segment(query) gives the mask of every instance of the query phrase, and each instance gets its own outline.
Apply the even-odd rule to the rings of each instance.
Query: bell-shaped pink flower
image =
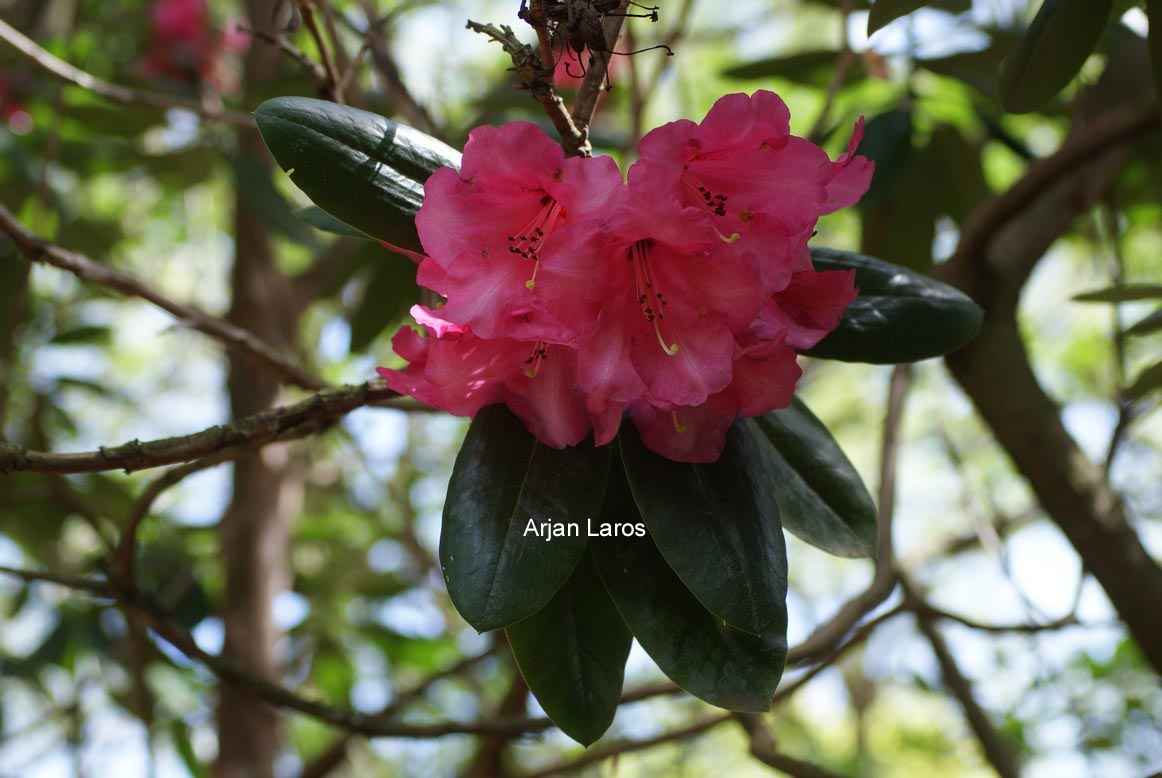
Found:
[[[790,240],[805,244],[819,216],[855,202],[867,187],[874,165],[854,154],[864,130],[861,118],[846,152],[833,163],[821,148],[789,133],[789,113],[783,101],[771,91],[758,91],[754,95],[732,94],[720,98],[700,124],[685,120],[665,124],[644,136],[638,146],[641,158],[633,167],[644,175],[673,181],[683,205],[697,207],[726,243],[741,239],[757,246],[784,247]],[[767,256],[762,269],[763,283],[772,293],[789,281],[796,251],[772,251]]]
[[[578,334],[579,380],[595,411],[608,403],[645,402],[685,406],[698,405],[730,383],[735,334],[754,320],[767,296],[760,281],[756,263],[719,251],[721,240],[694,208],[680,205],[673,190],[659,185],[660,178],[640,175],[631,170],[628,200],[602,224],[577,225],[554,256],[545,261],[540,284],[545,300],[551,300],[553,313]]]
[[[445,167],[435,172],[425,183],[425,200],[415,220],[422,243],[434,267],[423,270],[420,280],[439,278],[438,291],[448,298],[441,316],[469,327],[480,336],[560,339],[566,336],[537,292],[539,267],[559,242],[556,233],[567,224],[602,218],[624,198],[624,184],[616,164],[610,157],[566,158],[560,146],[533,123],[515,122],[498,128],[481,127],[471,131],[460,171]]]
[[[392,389],[457,416],[474,416],[483,406],[504,402],[538,440],[558,449],[579,444],[595,426],[598,446],[606,444],[615,436],[621,413],[619,409],[591,416],[577,382],[577,351],[564,346],[504,338],[482,339],[469,329],[446,321],[440,314],[416,305],[411,314],[424,329],[427,337],[406,326],[392,339],[395,351],[410,363],[403,371],[379,367],[377,371]]]

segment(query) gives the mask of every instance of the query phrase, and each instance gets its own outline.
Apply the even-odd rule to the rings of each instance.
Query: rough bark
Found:
[[[1089,460],[1066,430],[1057,405],[1038,383],[1019,331],[1017,315],[1020,294],[1027,279],[1050,246],[1068,229],[1076,216],[1091,209],[1109,191],[1125,159],[1127,138],[1062,176],[1015,208],[985,236],[969,222],[962,239],[962,248],[942,269],[941,277],[971,294],[986,311],[982,331],[972,343],[946,358],[947,365],[1052,520],[1058,525],[1104,590],[1151,665],[1162,673],[1162,619],[1158,618],[1158,603],[1162,602],[1162,569],[1146,552],[1100,466]],[[1116,118],[1117,112],[1142,112],[1142,94],[1150,85],[1141,81],[1143,53],[1127,45],[1117,55],[1092,98],[1081,103],[1082,115]],[[1089,128],[1079,116],[1071,141],[1082,141]],[[1031,167],[1025,178],[1030,180],[1052,166],[1052,159]],[[1153,122],[1139,125],[1139,133],[1156,128],[1156,115]]]
[[[289,584],[288,545],[290,520],[299,507],[302,485],[294,480],[286,447],[273,446],[254,456],[240,460],[234,467],[232,499],[221,521],[221,550],[226,580],[222,614],[225,630],[224,653],[252,674],[271,680],[278,677],[277,641],[280,636],[272,619],[272,598]],[[287,280],[277,267],[267,228],[240,197],[235,208],[235,255],[232,276],[232,303],[228,319],[278,347],[292,344],[296,323]],[[280,738],[275,711],[245,688],[224,681],[220,686],[218,714],[219,752],[214,774],[220,778],[270,778]],[[274,404],[279,386],[264,369],[232,352],[230,356],[228,386],[233,418],[264,411]],[[278,52],[267,46],[251,46],[244,65],[244,85],[251,87],[269,83],[278,65]],[[258,135],[243,130],[239,138],[240,157],[269,170],[269,157]],[[270,23],[272,0],[247,0],[247,10],[252,26],[262,27]]]

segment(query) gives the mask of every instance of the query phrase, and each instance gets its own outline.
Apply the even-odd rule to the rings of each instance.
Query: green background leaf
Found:
[[[1003,106],[1011,112],[1024,113],[1036,109],[1063,89],[1076,75],[1097,44],[1109,21],[1113,4],[1112,0],[1044,0],[1043,4],[1016,48],[1003,65],[999,78],[1000,94]]]

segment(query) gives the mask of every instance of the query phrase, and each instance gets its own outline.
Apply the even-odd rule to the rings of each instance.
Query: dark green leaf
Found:
[[[476,416],[456,460],[445,503],[439,553],[450,597],[463,617],[480,632],[505,627],[540,610],[568,578],[587,544],[587,521],[599,512],[609,470],[611,447],[594,448],[590,443],[559,451],[538,442],[505,406],[484,407]],[[548,527],[568,531],[574,525],[578,531],[567,536],[543,536]]]
[[[95,345],[107,345],[111,338],[111,332],[107,326],[83,325],[57,333],[52,339],[53,343],[61,345],[76,345],[80,344]]]
[[[295,217],[318,230],[345,237],[357,238],[363,240],[370,240],[369,236],[343,222],[317,206],[313,205],[294,211]]]
[[[717,706],[738,711],[767,711],[781,677],[787,657],[786,614],[760,637],[731,628],[701,605],[669,566],[649,537],[624,536],[594,539],[592,549],[602,580],[633,635],[666,675],[687,692]],[[600,522],[604,525],[633,525],[641,520],[619,467],[615,465]]]
[[[963,224],[982,202],[990,196],[991,192],[984,174],[980,146],[966,139],[955,126],[940,123],[935,129],[921,157],[920,165],[928,167],[927,175],[937,180],[932,188],[938,208],[959,224]]]
[[[816,270],[854,269],[860,293],[844,314],[839,327],[806,353],[812,356],[843,361],[891,364],[916,361],[950,353],[968,343],[980,329],[983,312],[970,298],[949,286],[901,267],[859,254],[824,248],[812,248],[811,253]]]
[[[203,778],[207,772],[206,766],[199,760],[189,735],[189,728],[181,720],[173,720],[170,725],[170,734],[175,750],[189,773],[196,778]]]
[[[569,580],[546,606],[535,614],[507,628],[508,640],[519,668],[535,697],[556,725],[569,736],[586,746],[597,740],[612,722],[620,700],[626,662],[632,642],[632,636],[603,586],[590,555],[586,553],[578,564]]]
[[[1004,63],[998,79],[1002,104],[1009,112],[1024,113],[1035,110],[1063,89],[1076,75],[1099,41],[1111,16],[1112,0],[1044,0],[1036,16],[1014,51]]]
[[[819,50],[763,59],[731,67],[723,72],[725,76],[738,79],[782,78],[797,84],[822,87],[828,85],[841,54],[839,50]],[[856,59],[847,73],[846,80],[850,82],[859,80],[867,76],[861,60]]]
[[[337,218],[372,237],[411,250],[420,250],[413,219],[423,199],[423,181],[440,166],[459,166],[460,155],[445,144],[418,131],[374,114],[325,101],[285,96],[265,102],[254,112],[265,142],[280,165],[313,202]]]
[[[788,408],[768,413],[749,422],[772,445],[767,451],[773,490],[777,499],[782,526],[803,540],[828,552],[842,557],[875,557],[877,541],[877,510],[860,477],[828,430],[800,400],[794,399]]]
[[[350,351],[357,352],[365,350],[386,327],[401,320],[412,305],[419,300],[420,292],[416,282],[416,265],[411,261],[381,249],[382,255],[373,267],[361,301],[351,318],[351,334]]]
[[[867,28],[867,35],[870,36],[889,23],[918,9],[932,4],[933,0],[875,0],[868,17]]]
[[[762,467],[760,441],[737,421],[728,432],[725,448],[718,461],[707,465],[673,462],[645,448],[632,425],[623,425],[619,438],[621,455],[633,497],[653,540],[672,568],[707,609],[735,628],[760,635],[776,624],[786,622],[787,563],[785,545],[772,486]]]
[[[999,91],[997,85],[997,74],[1001,64],[1012,51],[1019,40],[1019,36],[1000,30],[990,30],[991,41],[988,46],[981,50],[960,52],[942,57],[913,60],[917,66],[936,74],[962,81],[990,99],[999,101]]]
[[[1148,316],[1137,322],[1126,330],[1127,335],[1141,336],[1162,330],[1162,307]]]
[[[1126,390],[1126,397],[1132,400],[1140,399],[1149,393],[1162,388],[1162,361],[1143,370],[1134,381]]]
[[[267,228],[280,234],[295,242],[311,244],[316,241],[315,235],[304,223],[296,218],[289,202],[275,186],[270,172],[264,165],[245,157],[239,157],[234,160],[234,179],[238,198]]]
[[[913,156],[911,113],[907,109],[895,108],[871,118],[866,124],[865,135],[859,149],[860,154],[875,162],[876,168],[870,187],[860,203],[862,209],[872,207],[894,190],[896,183],[905,173]]]
[[[1128,284],[1088,292],[1077,295],[1072,299],[1081,302],[1097,302],[1116,303],[1155,299],[1162,299],[1162,286],[1149,284]]]

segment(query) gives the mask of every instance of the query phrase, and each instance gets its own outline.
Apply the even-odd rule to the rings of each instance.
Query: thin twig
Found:
[[[733,719],[734,714],[729,712],[707,716],[689,725],[648,739],[618,741],[602,748],[592,748],[582,756],[574,760],[557,764],[531,772],[522,774],[522,778],[542,778],[575,772],[588,766],[622,754],[648,749],[659,745],[689,738],[703,733]]]
[[[299,48],[282,33],[274,33],[257,29],[251,29],[241,25],[237,25],[237,29],[263,41],[275,46],[297,63],[306,73],[310,78],[318,84],[320,89],[325,89],[327,84],[327,74],[321,65],[313,60],[303,50]]]
[[[511,57],[517,74],[525,88],[529,89],[530,93],[543,107],[558,133],[566,155],[588,157],[593,153],[586,132],[565,109],[564,102],[557,94],[551,83],[551,73],[546,80],[539,55],[529,46],[520,42],[511,28],[505,24],[498,27],[468,21],[467,28],[487,36],[498,42]],[[590,76],[596,70],[596,66],[590,69]]]
[[[85,592],[103,598],[112,598],[115,594],[112,584],[101,579],[81,577],[57,572],[13,568],[8,566],[0,566],[0,574],[21,579],[27,583],[36,583],[40,582],[56,584],[70,589]]]
[[[76,453],[54,453],[28,450],[22,446],[0,443],[0,474],[15,472],[74,473],[122,470],[129,472],[174,464],[304,437],[321,432],[355,409],[372,404],[380,404],[399,396],[380,381],[326,390],[298,403],[273,409],[242,418],[228,424],[216,426],[188,435],[144,442],[136,440],[114,447],[103,447],[95,451]]]
[[[1091,627],[1097,625],[1081,623],[1073,612],[1052,621],[1043,623],[1000,624],[985,624],[939,608],[924,600],[918,600],[908,605],[910,610],[927,618],[953,621],[973,630],[994,633],[1032,634],[1049,631],[1056,631],[1073,626]]]
[[[378,712],[375,717],[386,720],[397,716],[404,708],[424,695],[430,687],[439,681],[460,675],[495,653],[495,645],[481,653],[466,657],[444,670],[430,675],[411,688],[399,694],[396,699]],[[352,733],[344,733],[317,757],[307,764],[299,775],[299,778],[322,778],[341,765],[346,758],[349,746],[356,736]]]
[[[313,0],[298,0],[298,7],[304,24],[312,38],[319,52],[324,79],[321,86],[324,94],[337,103],[344,103],[344,98],[339,87],[340,81],[339,72],[334,59],[315,17]]]
[[[858,57],[852,50],[847,32],[848,19],[854,7],[854,0],[841,0],[840,8],[841,16],[841,31],[842,49],[826,89],[823,104],[809,132],[806,137],[813,143],[819,143],[824,132],[836,98],[845,81],[848,74]]]
[[[775,740],[759,715],[751,713],[737,713],[734,718],[748,735],[749,751],[754,758],[771,767],[794,778],[841,778],[840,775],[815,764],[786,755],[777,750]]]
[[[912,373],[909,365],[897,365],[892,372],[889,387],[888,405],[884,422],[880,464],[878,552],[873,580],[866,590],[850,600],[827,622],[821,625],[800,645],[799,650],[804,657],[826,654],[868,613],[889,597],[895,587],[897,580],[892,540],[897,453],[905,399],[911,383]]]
[[[64,81],[82,88],[110,101],[122,104],[139,105],[162,110],[179,109],[188,111],[204,118],[223,121],[245,128],[255,128],[256,124],[252,116],[238,112],[210,107],[196,101],[128,88],[107,82],[58,58],[0,19],[0,39],[45,71]]]
[[[976,699],[971,683],[963,674],[921,596],[914,586],[905,578],[901,578],[901,585],[905,592],[905,601],[916,614],[918,627],[930,643],[940,667],[945,686],[960,705],[970,727],[980,743],[986,759],[1001,778],[1018,778],[1020,772],[1017,760],[1010,746],[990,722],[988,715]]]
[[[605,52],[591,52],[592,58],[584,79],[577,95],[572,114],[572,121],[578,130],[588,138],[588,128],[592,121],[599,96],[603,92],[608,70],[608,65],[625,21],[631,0],[622,0],[614,12],[606,14],[602,23],[605,41]]]
[[[179,324],[204,333],[267,367],[285,383],[313,390],[325,389],[325,383],[292,364],[269,345],[250,332],[226,321],[209,315],[191,306],[171,300],[131,275],[96,262],[83,255],[47,242],[27,229],[4,206],[0,204],[0,232],[6,233],[29,260],[51,265],[72,273],[83,280],[101,285],[122,295],[144,299],[174,316]]]
[[[459,734],[482,735],[541,731],[554,726],[548,718],[496,718],[472,721],[448,721],[425,724],[404,724],[361,713],[351,709],[329,705],[297,694],[282,686],[251,674],[226,657],[212,654],[199,647],[191,634],[169,619],[163,608],[146,594],[125,583],[0,566],[0,573],[31,582],[48,582],[118,601],[134,619],[140,620],[156,634],[188,658],[198,663],[224,681],[244,686],[270,704],[305,714],[323,723],[355,733],[378,737],[433,738]]]
[[[140,524],[145,519],[157,498],[166,490],[178,484],[186,477],[235,458],[244,453],[246,449],[232,449],[181,465],[171,468],[150,483],[137,499],[123,526],[115,555],[119,572],[122,579],[128,581],[135,580],[136,539]]]

